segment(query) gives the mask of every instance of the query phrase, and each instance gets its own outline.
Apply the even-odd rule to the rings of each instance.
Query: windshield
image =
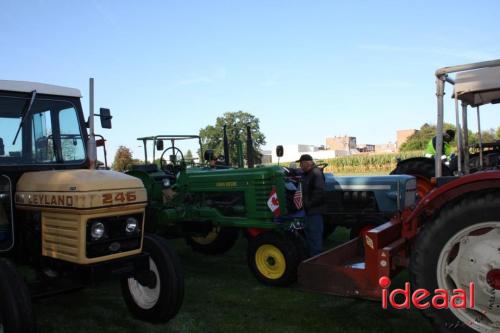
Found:
[[[33,104],[29,115],[25,120],[16,142],[14,143],[15,136],[22,119],[22,114],[29,104],[31,98],[24,98],[0,95],[0,143],[3,143],[3,149],[0,149],[0,165],[25,164],[83,163],[86,159],[84,140],[76,107],[71,102],[64,100],[54,100],[37,97]]]

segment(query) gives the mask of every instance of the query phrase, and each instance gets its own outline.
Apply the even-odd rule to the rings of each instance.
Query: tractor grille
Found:
[[[270,194],[272,190],[272,186],[274,185],[270,179],[261,179],[253,181],[253,186],[255,190],[256,206],[256,211],[261,213],[265,213],[271,216],[271,212],[267,206],[267,202]]]
[[[42,255],[50,257],[70,261],[77,261],[79,256],[80,228],[80,218],[78,215],[51,213],[43,213],[42,220]]]

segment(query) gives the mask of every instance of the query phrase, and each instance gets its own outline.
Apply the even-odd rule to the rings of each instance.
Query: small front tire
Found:
[[[148,234],[144,236],[144,243],[143,247],[144,251],[150,255],[150,271],[154,274],[154,278],[152,278],[150,284],[146,285],[141,284],[138,280],[132,277],[122,279],[122,293],[126,304],[133,316],[141,320],[153,323],[161,323],[166,322],[173,318],[179,311],[183,300],[184,292],[184,278],[180,261],[176,253],[170,248],[165,239],[155,235]]]
[[[297,269],[304,256],[301,246],[296,238],[298,236],[289,232],[281,233],[269,231],[249,240],[247,255],[248,264],[250,269],[254,275],[261,283],[272,286],[286,286],[291,284],[297,280]]]

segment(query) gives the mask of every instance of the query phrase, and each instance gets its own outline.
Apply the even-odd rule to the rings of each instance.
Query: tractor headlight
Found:
[[[105,228],[103,223],[101,222],[94,222],[91,227],[91,236],[93,240],[98,240],[102,238],[104,236],[105,232]]]
[[[163,181],[163,187],[166,188],[167,188],[171,186],[170,180],[167,178],[166,177]]]
[[[137,219],[134,217],[129,217],[128,219],[127,217],[126,223],[125,230],[127,234],[131,234],[137,232],[138,230],[139,223]]]

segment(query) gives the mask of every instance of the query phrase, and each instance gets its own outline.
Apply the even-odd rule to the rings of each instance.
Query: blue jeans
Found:
[[[323,227],[324,229],[323,220],[323,216],[320,214],[314,214],[312,215],[307,215],[305,218],[305,226],[304,230],[305,232],[306,238],[309,248],[310,255],[314,256],[322,252],[323,252]]]

